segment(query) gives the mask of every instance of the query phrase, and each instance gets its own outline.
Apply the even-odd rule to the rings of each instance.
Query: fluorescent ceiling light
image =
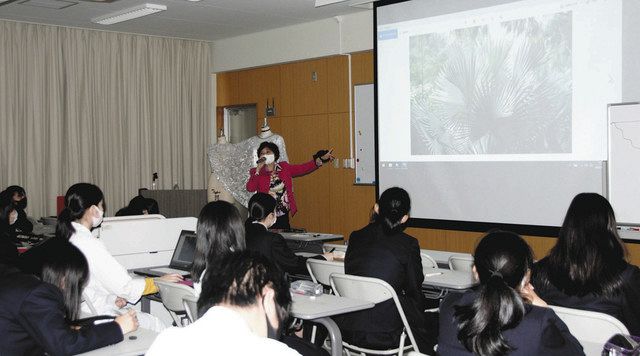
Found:
[[[92,19],[92,22],[104,25],[108,25],[117,23],[153,14],[162,11],[164,11],[168,8],[164,5],[145,3],[145,4],[121,10],[116,12]]]

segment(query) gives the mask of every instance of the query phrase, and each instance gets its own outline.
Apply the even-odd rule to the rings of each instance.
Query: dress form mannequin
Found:
[[[266,118],[265,116],[263,125],[262,125],[260,134],[258,135],[261,139],[265,139],[270,137],[274,135],[273,134],[267,122],[267,116]]]

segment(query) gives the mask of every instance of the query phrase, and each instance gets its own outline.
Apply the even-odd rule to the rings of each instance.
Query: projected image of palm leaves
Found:
[[[505,22],[496,25],[468,28],[445,33],[433,33],[410,38],[412,155],[559,153],[571,153],[571,12],[557,14]]]

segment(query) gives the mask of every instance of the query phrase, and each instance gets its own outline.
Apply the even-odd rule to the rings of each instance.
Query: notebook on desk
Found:
[[[181,232],[169,265],[165,266],[150,267],[135,269],[134,273],[145,276],[156,277],[171,273],[176,273],[185,277],[189,277],[192,266],[195,253],[196,243],[196,234],[194,231],[182,230]]]

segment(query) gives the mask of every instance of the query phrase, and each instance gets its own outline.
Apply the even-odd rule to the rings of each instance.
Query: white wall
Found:
[[[343,16],[285,27],[221,40],[214,42],[214,49],[213,62],[214,72],[221,72],[320,57],[338,54],[369,50],[373,48],[373,12],[369,10]]]

